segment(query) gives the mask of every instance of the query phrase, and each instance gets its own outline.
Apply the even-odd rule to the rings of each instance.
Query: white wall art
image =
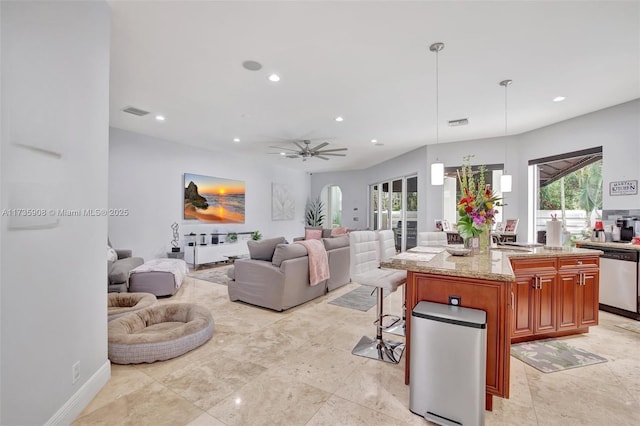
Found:
[[[290,220],[294,219],[295,213],[295,199],[290,187],[286,184],[272,183],[272,220],[276,221],[281,220]]]

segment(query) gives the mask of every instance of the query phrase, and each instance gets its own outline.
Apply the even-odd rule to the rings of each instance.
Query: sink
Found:
[[[491,251],[499,251],[507,253],[529,253],[532,251],[530,250],[525,248],[507,247],[493,247],[495,248],[490,248]]]

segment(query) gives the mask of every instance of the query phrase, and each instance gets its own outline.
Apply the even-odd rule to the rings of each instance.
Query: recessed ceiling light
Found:
[[[554,102],[560,102],[565,100],[567,98],[563,96],[558,96],[553,99]]]
[[[236,137],[237,138],[233,138],[233,142],[237,143],[240,142],[240,139]]]
[[[376,144],[378,142],[377,139],[371,139],[371,143]]]
[[[165,117],[161,115],[156,115],[155,119],[158,121],[165,121]]]
[[[340,116],[339,116],[335,118],[335,121],[338,122],[343,122],[344,120],[344,118]]]
[[[277,74],[272,74],[267,78],[272,82],[279,82],[280,80],[280,76]]]

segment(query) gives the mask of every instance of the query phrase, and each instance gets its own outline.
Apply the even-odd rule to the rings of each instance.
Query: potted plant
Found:
[[[252,240],[257,241],[261,239],[262,238],[262,234],[257,230],[253,232],[251,236],[252,238]]]
[[[230,232],[229,234],[228,232],[226,239],[231,243],[237,242],[238,236],[236,232]]]
[[[324,220],[324,216],[323,212],[324,208],[323,202],[321,200],[319,196],[314,200],[308,200],[306,208],[305,219],[307,226],[316,227],[322,227]]]

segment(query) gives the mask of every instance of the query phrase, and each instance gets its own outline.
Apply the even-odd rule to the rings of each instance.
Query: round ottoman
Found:
[[[184,303],[172,303],[168,304],[157,305],[120,317],[108,323],[108,357],[114,364],[126,364],[147,363],[174,358],[192,350],[207,342],[213,334],[214,328],[214,321],[209,311],[205,308],[196,304]]]
[[[154,305],[157,301],[155,295],[147,293],[108,293],[108,321],[111,321],[122,316]]]

